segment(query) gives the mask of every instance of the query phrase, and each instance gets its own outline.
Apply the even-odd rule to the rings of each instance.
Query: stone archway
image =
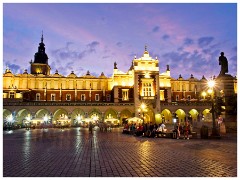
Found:
[[[68,112],[64,109],[61,108],[61,109],[56,110],[53,115],[52,122],[53,125],[62,126],[64,126],[69,127],[72,123],[70,117],[68,116]]]
[[[36,124],[40,124],[38,123],[42,124],[46,124],[51,123],[51,117],[48,110],[46,109],[41,109],[37,111],[35,115],[35,119],[34,117],[33,122]]]
[[[126,123],[126,119],[131,118],[129,117],[133,117],[133,113],[129,110],[127,109],[125,109],[121,111],[120,114],[120,124],[122,125]]]
[[[195,109],[191,109],[189,112],[188,119],[189,120],[192,125],[193,123],[198,121],[199,112]]]
[[[10,110],[6,109],[3,109],[3,126],[5,124],[11,119],[12,122],[14,123],[15,120]]]
[[[210,109],[205,109],[202,113],[202,120],[200,121],[208,122],[212,121],[212,114],[210,113]]]
[[[42,118],[42,120],[45,116],[49,116],[49,111],[46,109],[41,109],[37,111],[35,115],[36,118]]]
[[[33,117],[32,118],[31,112],[27,109],[22,109],[18,111],[16,115],[16,122],[17,124],[21,124],[22,125],[26,123],[25,121],[26,121],[30,122]]]
[[[160,122],[164,121],[167,122],[172,123],[172,114],[170,110],[168,109],[164,109],[161,113],[162,121]]]
[[[74,125],[77,126],[82,124],[82,122],[85,118],[85,113],[82,109],[78,108],[79,109],[74,109],[71,114],[71,119]]]
[[[153,123],[154,125],[155,121],[155,114],[153,109],[149,107],[147,107],[145,112],[144,113],[144,118],[143,116],[144,120],[144,123]]]
[[[102,121],[103,119],[101,111],[98,109],[95,108],[91,110],[88,114],[88,118],[95,121]]]
[[[186,113],[181,109],[177,109],[179,110],[176,110],[175,114],[176,112],[176,120],[180,122],[180,123],[184,123],[186,118]],[[172,123],[174,123],[173,121]]]
[[[116,110],[115,112],[115,110],[111,108],[109,109],[105,112],[104,119],[113,118],[117,119],[118,118],[118,114]]]

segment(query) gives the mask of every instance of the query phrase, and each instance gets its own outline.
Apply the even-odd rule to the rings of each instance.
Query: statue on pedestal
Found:
[[[114,63],[114,69],[119,69],[117,67],[117,63],[115,61]]]
[[[225,75],[225,73],[228,73],[228,61],[226,57],[224,56],[224,52],[221,52],[221,56],[219,58],[219,65],[221,65],[221,68],[220,75]]]

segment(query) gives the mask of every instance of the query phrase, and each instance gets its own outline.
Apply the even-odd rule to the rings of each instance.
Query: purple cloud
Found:
[[[164,40],[168,40],[170,37],[170,36],[166,34],[162,36],[163,41]]]
[[[153,33],[159,32],[160,27],[159,26],[155,26],[152,30]]]
[[[194,40],[190,38],[185,38],[184,41],[184,45],[188,46],[193,44],[194,42]]]
[[[115,44],[119,47],[122,47],[122,42],[118,42]]]
[[[214,37],[202,37],[198,39],[198,43],[199,47],[204,47],[209,45],[214,39]]]

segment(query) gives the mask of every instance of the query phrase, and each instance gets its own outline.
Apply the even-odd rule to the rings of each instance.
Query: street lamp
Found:
[[[7,118],[7,129],[10,130],[11,130],[12,126],[14,123],[14,119],[12,114],[10,114]]]
[[[138,108],[139,115],[139,117],[141,112],[142,112],[143,122],[144,125],[144,117],[145,119],[144,113],[146,110],[146,104],[144,103],[143,102],[140,106],[139,110]]]
[[[31,117],[29,113],[26,118],[26,122],[27,126],[26,124],[26,130],[30,130],[31,123],[30,120],[31,122]]]
[[[45,116],[43,118],[44,122],[44,126],[46,126],[47,126],[48,120],[49,119],[46,113]],[[44,127],[44,128],[45,128],[46,127]]]
[[[207,94],[204,90],[202,93],[202,94],[204,101]]]
[[[209,86],[208,92],[211,96],[212,110],[211,108],[212,118],[212,124],[213,122],[212,127],[212,135],[210,135],[216,137],[220,135],[219,134],[218,130],[216,126],[215,119],[215,114],[214,99],[214,95],[215,91],[214,93],[215,82],[214,80],[210,80],[209,82],[208,80],[208,88]]]

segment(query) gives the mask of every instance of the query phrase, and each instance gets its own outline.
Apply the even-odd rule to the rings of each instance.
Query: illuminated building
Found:
[[[180,74],[179,79],[173,79],[170,74],[170,68],[168,64],[166,70],[163,74],[159,72],[159,61],[157,57],[155,59],[151,57],[146,46],[142,57],[138,58],[135,55],[129,70],[125,73],[119,70],[116,61],[114,64],[112,77],[106,77],[103,72],[99,77],[92,76],[89,71],[83,76],[77,76],[73,71],[67,76],[63,76],[56,70],[54,74],[50,73],[51,68],[48,64],[48,57],[45,51],[45,45],[42,37],[37,51],[35,54],[33,63],[31,60],[31,71],[29,74],[26,69],[23,74],[13,74],[8,67],[3,75],[3,118],[5,122],[9,117],[13,118],[16,124],[23,124],[29,121],[35,124],[41,124],[45,122],[53,124],[59,124],[76,125],[84,121],[88,122],[92,120],[97,121],[103,121],[111,118],[116,119],[120,125],[128,118],[136,116],[142,118],[146,122],[160,123],[163,120],[168,123],[174,123],[177,118],[181,122],[190,117],[192,121],[208,121],[210,114],[211,103],[206,100],[201,94],[205,89],[206,80],[204,76],[200,81],[192,76],[188,79],[183,79]],[[139,109],[142,103],[147,104],[143,114]],[[237,93],[236,78],[235,80],[235,93]]]

